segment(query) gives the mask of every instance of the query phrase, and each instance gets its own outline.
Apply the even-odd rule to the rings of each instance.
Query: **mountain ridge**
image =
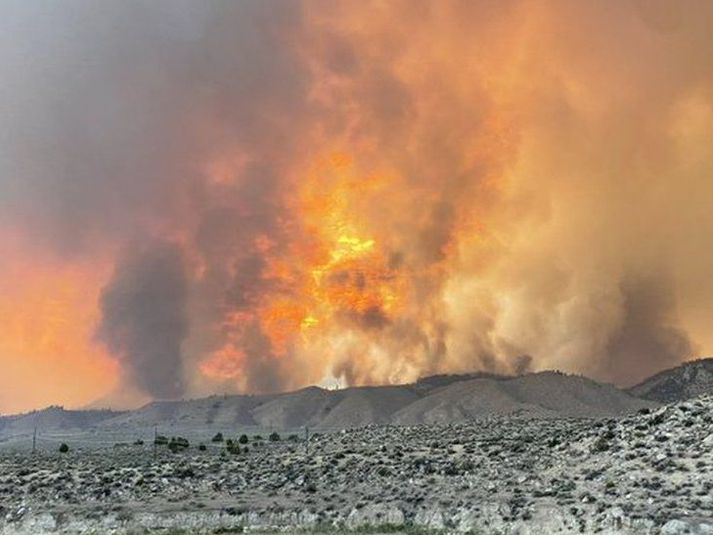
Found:
[[[705,394],[713,394],[713,357],[708,357],[685,362],[675,367],[663,370],[627,389],[629,393],[637,397],[663,403],[668,403],[685,400]]]
[[[361,386],[332,390],[312,386],[290,392],[258,395],[217,395],[189,400],[153,401],[135,410],[121,411],[100,410],[70,411],[55,407],[20,415],[0,417],[0,438],[31,433],[36,425],[44,432],[87,431],[130,435],[159,426],[169,433],[207,433],[213,431],[240,429],[296,430],[305,427],[326,431],[377,424],[408,425],[454,423],[498,416],[515,415],[547,418],[558,417],[610,417],[659,405],[654,401],[640,399],[612,385],[600,383],[582,376],[553,371],[545,371],[517,376],[504,376],[482,373],[425,377],[412,384],[376,386]]]

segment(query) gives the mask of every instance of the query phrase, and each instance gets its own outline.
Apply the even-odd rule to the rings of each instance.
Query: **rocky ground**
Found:
[[[260,529],[450,531],[488,533],[713,533],[713,398],[702,398],[615,419],[546,419],[502,417],[462,424],[406,427],[369,427],[311,437],[308,452],[302,440],[252,441],[238,453],[228,453],[223,443],[207,443],[205,452],[193,444],[186,450],[175,454],[162,447],[154,457],[152,445],[134,445],[103,449],[71,450],[67,453],[0,453],[0,529],[1,533],[82,532],[223,532]]]

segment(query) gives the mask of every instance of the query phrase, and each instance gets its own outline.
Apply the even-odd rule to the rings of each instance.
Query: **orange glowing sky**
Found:
[[[0,406],[4,412],[12,412],[59,403],[77,407],[104,395],[117,383],[117,366],[101,346],[93,341],[93,332],[98,316],[96,303],[99,292],[106,279],[108,264],[95,261],[72,263],[59,262],[36,251],[29,254],[21,249],[8,246],[12,240],[6,237],[0,245],[0,257],[13,260],[0,265],[0,323],[3,327],[0,339]]]

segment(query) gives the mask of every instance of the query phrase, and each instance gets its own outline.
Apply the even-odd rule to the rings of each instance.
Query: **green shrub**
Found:
[[[592,447],[592,451],[596,453],[608,451],[611,447],[610,443],[604,436],[600,436],[594,443]]]
[[[665,416],[663,412],[658,414],[657,414],[651,418],[650,417],[649,424],[651,426],[657,426],[664,422],[665,418]]]
[[[247,444],[248,442],[248,437],[246,434],[242,434],[238,439],[240,444]]]
[[[66,443],[62,443],[59,447],[59,452],[62,453],[66,453],[69,451],[69,447]]]
[[[184,450],[188,448],[189,444],[188,440],[182,437],[172,437],[168,444],[168,448],[171,452],[176,453]]]
[[[219,432],[212,438],[212,442],[216,443],[223,442],[224,438],[222,433],[220,432]]]
[[[271,442],[275,442],[280,441],[280,435],[276,432],[274,432],[269,435],[269,439]]]

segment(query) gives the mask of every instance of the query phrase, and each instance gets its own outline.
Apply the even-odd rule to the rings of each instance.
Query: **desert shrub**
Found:
[[[212,438],[212,442],[216,443],[223,442],[224,438],[222,433],[220,432],[219,432]]]
[[[69,451],[69,447],[66,443],[62,443],[61,445],[60,443],[59,450],[57,450],[61,453],[66,453]]]
[[[461,470],[467,472],[471,471],[475,468],[475,464],[471,461],[463,461],[461,464]]]
[[[179,478],[185,479],[186,478],[191,478],[195,476],[195,474],[194,470],[190,467],[185,467],[187,468],[180,468],[176,470],[175,469],[174,475]]]
[[[144,445],[144,441],[141,439],[137,439],[134,443],[135,446],[139,446]]]
[[[248,442],[248,437],[246,434],[242,434],[238,439],[240,444],[247,444]]]
[[[155,437],[154,442],[155,445],[166,445],[170,442],[169,441],[167,437],[162,435],[159,435]]]
[[[291,434],[288,436],[288,440],[292,442],[296,442],[300,439],[299,438],[297,434]]]
[[[174,453],[187,449],[189,446],[188,440],[182,437],[172,437],[168,445],[169,450]]]
[[[201,443],[198,447],[199,450],[201,451],[205,451],[207,450],[207,446],[206,445]]]
[[[657,414],[649,420],[649,425],[651,426],[655,426],[659,425],[664,422],[665,418],[664,414],[662,413],[658,413],[660,414]]]
[[[226,449],[228,453],[235,454],[235,455],[240,454],[241,450],[241,449],[237,442],[229,441],[226,444]]]
[[[592,447],[592,452],[604,452],[610,450],[610,443],[604,436],[600,436],[594,443]]]
[[[262,436],[258,434],[253,436],[253,441],[257,442],[262,440]]]
[[[280,435],[276,432],[274,432],[269,435],[269,440],[273,442],[281,441],[280,440]]]

